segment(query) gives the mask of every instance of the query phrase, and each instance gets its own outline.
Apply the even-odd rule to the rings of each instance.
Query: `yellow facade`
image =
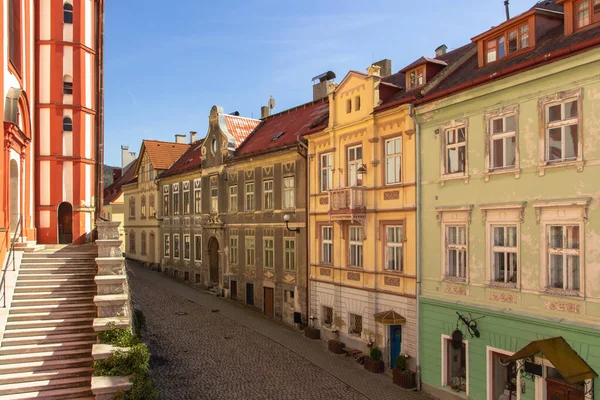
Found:
[[[104,204],[104,216],[111,221],[115,221],[120,223],[119,228],[119,238],[121,241],[121,250],[125,252],[125,232],[124,223],[125,219],[124,212],[124,204],[123,202],[124,196],[122,192],[121,195],[117,199],[113,201],[109,204]]]
[[[308,136],[309,147],[310,287],[311,314],[325,339],[334,338],[339,330],[339,339],[348,346],[365,350],[367,344],[374,343],[384,351],[387,366],[398,350],[392,351],[390,332],[397,333],[389,326],[376,321],[376,313],[393,311],[407,319],[396,328],[401,334],[401,352],[416,357],[416,225],[415,147],[414,126],[406,105],[374,114],[374,108],[380,104],[379,89],[383,83],[378,65],[367,68],[368,75],[351,71],[339,85],[331,84],[329,88],[330,113],[328,126],[325,130]],[[331,227],[333,236],[330,245],[328,231]],[[359,331],[357,315],[361,324]]]

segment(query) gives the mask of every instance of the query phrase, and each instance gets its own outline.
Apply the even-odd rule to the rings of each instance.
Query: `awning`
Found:
[[[562,337],[555,337],[553,338],[533,341],[508,358],[507,361],[513,361],[518,360],[532,356],[538,353],[542,353],[554,366],[565,380],[571,383],[575,383],[599,376],[570,346]]]
[[[406,323],[406,318],[401,315],[393,310],[389,310],[375,314],[375,321],[378,322],[389,325],[393,325]]]

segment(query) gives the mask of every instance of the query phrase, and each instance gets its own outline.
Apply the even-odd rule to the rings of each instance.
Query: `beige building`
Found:
[[[134,178],[122,187],[123,192],[124,214],[125,244],[127,258],[138,261],[150,267],[158,266],[160,262],[160,255],[157,250],[160,227],[159,222],[156,218],[156,207],[160,193],[155,183],[155,179],[159,173],[167,169],[189,148],[189,144],[185,143],[185,136],[176,134],[176,143],[151,140],[144,140],[141,147],[138,160],[135,166]]]
[[[121,250],[125,252],[125,215],[124,196],[122,186],[132,180],[134,176],[136,164],[135,159],[128,165],[122,169],[121,176],[117,177],[111,185],[104,190],[104,206],[103,215],[106,219],[119,222],[119,238],[121,241]]]

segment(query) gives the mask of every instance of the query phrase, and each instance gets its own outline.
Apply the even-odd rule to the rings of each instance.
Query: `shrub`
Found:
[[[395,369],[402,371],[407,370],[407,361],[409,357],[406,355],[401,355],[398,355],[395,361]]]
[[[108,324],[110,329],[102,332],[98,332],[98,337],[101,343],[121,347],[130,347],[140,343],[139,338],[133,334],[129,328],[116,328],[115,324],[112,322]]]
[[[142,310],[138,308],[133,308],[133,315],[132,322],[134,331],[137,335],[141,335],[141,330],[145,328],[146,320],[145,322],[145,317]]]
[[[382,359],[382,353],[380,349],[376,346],[374,346],[371,350],[370,355],[370,359],[374,360],[375,361],[381,361]]]

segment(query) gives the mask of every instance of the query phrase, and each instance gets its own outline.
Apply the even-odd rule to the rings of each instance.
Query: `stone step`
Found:
[[[3,343],[4,343],[6,338],[23,337],[33,336],[52,335],[68,334],[81,333],[88,333],[92,332],[92,327],[88,325],[74,325],[72,326],[44,327],[34,328],[12,329],[8,329],[4,332],[4,336]]]
[[[39,306],[46,305],[52,305],[89,305],[93,299],[96,293],[91,293],[83,294],[79,296],[68,296],[70,297],[62,296],[66,293],[62,292],[60,297],[35,298],[13,299],[11,303],[11,309],[19,307]]]
[[[42,291],[38,292],[32,291],[16,291],[13,295],[13,299],[48,298],[72,298],[85,296],[86,297],[90,296],[93,297],[96,293],[96,288],[94,287],[93,289],[83,290],[68,290],[74,288],[67,288],[63,291]]]
[[[57,258],[72,259],[76,258],[93,259],[97,257],[97,253],[83,252],[51,252],[53,251],[46,251],[37,253],[33,255],[28,255],[25,257],[29,259],[36,258]]]
[[[68,311],[61,310],[45,312],[33,312],[27,313],[13,314],[12,309],[11,309],[7,320],[10,324],[10,322],[22,322],[32,320],[61,319],[80,318],[85,317],[89,317],[93,318],[96,317],[96,309]]]
[[[91,375],[93,372],[93,368],[89,367],[78,367],[76,368],[71,368],[51,370],[47,371],[29,372],[23,372],[10,374],[0,375],[0,386],[7,384],[52,379],[81,376],[89,376],[91,380]]]
[[[93,322],[93,329],[97,332],[109,330],[111,328],[107,325],[110,323],[114,323],[116,328],[129,328],[129,317],[103,317],[101,318],[95,318]]]
[[[45,265],[41,266],[25,266],[21,265],[19,272],[19,278],[25,275],[37,275],[41,274],[56,275],[66,274],[85,275],[96,275],[97,271],[97,267],[72,267],[68,266],[56,267],[50,267]]]
[[[21,250],[27,253],[32,252],[37,252],[41,251],[45,249],[45,246],[43,245],[34,245],[32,246],[27,246],[20,249]]]
[[[17,283],[24,281],[52,281],[73,280],[77,280],[77,279],[94,281],[96,273],[92,272],[85,273],[77,272],[66,273],[62,271],[58,271],[55,273],[32,273],[31,274],[29,270],[27,274],[19,274]]]
[[[32,345],[41,344],[64,343],[79,341],[96,341],[96,334],[90,330],[89,332],[63,333],[33,335],[25,336],[7,337],[5,336],[2,341],[2,346],[11,346]]]
[[[74,399],[93,398],[90,384],[70,388],[36,391],[32,391],[24,393],[1,395],[0,400],[21,400],[42,398],[46,400],[61,400]]]
[[[90,354],[90,349],[71,349],[67,350],[60,350],[31,353],[18,354],[0,355],[0,365],[17,365],[23,363],[52,360],[59,360],[68,359],[86,356]]]
[[[46,328],[54,327],[58,328],[70,326],[86,326],[90,325],[95,317],[76,317],[74,318],[46,319],[19,321],[7,322],[5,326],[6,332],[13,330],[33,328],[32,329],[48,327]]]
[[[0,355],[33,353],[37,352],[83,348],[88,349],[92,349],[96,342],[95,340],[83,340],[79,341],[61,342],[54,343],[34,344],[30,344],[14,346],[6,346],[0,347]]]
[[[36,287],[45,286],[56,286],[63,287],[67,285],[91,285],[95,283],[94,279],[85,278],[85,277],[83,278],[75,278],[71,279],[61,278],[37,279],[18,279],[16,283],[16,287],[28,287],[32,286]]]
[[[86,356],[77,358],[75,357],[71,357],[67,359],[62,359],[41,361],[29,362],[25,362],[17,364],[0,364],[0,375],[4,375],[13,373],[45,371],[70,368],[83,367],[92,367],[93,363],[92,356]]]
[[[96,308],[89,303],[90,299],[85,299],[84,302],[73,302],[71,303],[61,302],[57,304],[35,305],[21,306],[14,306],[14,305],[10,308],[10,312],[9,316],[15,316],[23,314],[38,313],[51,312],[74,311],[88,311],[95,312]]]
[[[39,266],[43,265],[54,266],[87,266],[96,265],[95,259],[32,259],[22,259],[22,265],[27,266]]]
[[[78,283],[70,284],[68,281],[63,284],[45,284],[47,285],[40,284],[23,287],[18,286],[15,288],[15,292],[34,291],[41,291],[64,290],[69,290],[84,289],[82,290],[94,288],[97,286],[94,284],[82,283]]]

